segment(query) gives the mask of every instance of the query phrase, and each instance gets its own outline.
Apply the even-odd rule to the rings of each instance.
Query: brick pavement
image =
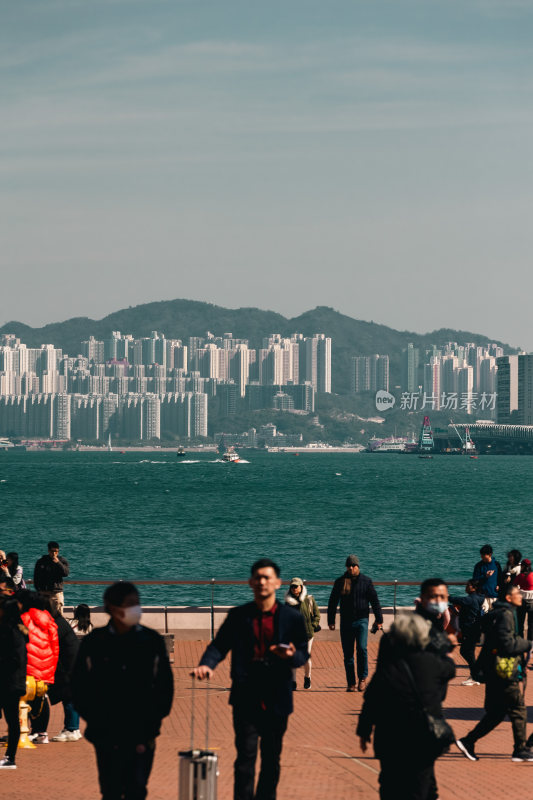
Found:
[[[295,709],[284,742],[279,800],[292,800],[296,794],[306,800],[322,800],[329,795],[339,800],[377,799],[378,764],[372,757],[361,755],[354,731],[363,696],[346,693],[340,646],[338,642],[321,641],[318,635],[313,651],[313,678],[311,691],[298,690],[295,697]],[[92,747],[85,740],[75,743],[54,743],[39,746],[35,751],[19,751],[17,771],[1,773],[1,792],[12,800],[47,800],[59,797],[74,797],[78,800],[97,800],[99,795]],[[512,741],[510,724],[506,721],[494,732],[478,743],[477,750],[482,759],[476,763],[469,762],[454,749],[437,763],[437,775],[441,800],[494,796],[511,791],[517,796],[528,797],[533,777],[533,764],[513,764],[510,760]],[[176,695],[171,716],[166,720],[159,740],[149,794],[150,800],[175,800],[177,796],[177,750],[189,747],[191,684],[187,671],[197,662],[205,644],[199,641],[177,641],[174,668]],[[210,744],[218,749],[220,760],[219,800],[230,800],[232,795],[232,763],[234,756],[230,710],[228,706],[229,664],[224,662],[218,669],[210,689],[201,684],[196,692],[198,716],[196,743],[203,744],[203,713],[207,690],[211,700],[211,727]],[[458,736],[463,735],[482,714],[483,687],[463,687],[460,682],[467,677],[466,668],[459,666],[457,677],[450,686],[446,703],[446,713]],[[52,735],[62,728],[61,706],[54,706],[49,730]],[[370,637],[371,670],[375,660],[378,637]],[[110,708],[110,725],[114,717]],[[2,721],[0,728],[3,734],[5,727]],[[533,701],[533,688],[528,697]]]

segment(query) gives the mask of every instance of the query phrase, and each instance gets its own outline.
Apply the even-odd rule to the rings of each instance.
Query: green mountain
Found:
[[[0,327],[0,333],[13,333],[30,347],[38,347],[44,343],[53,344],[71,355],[78,355],[81,341],[92,335],[98,339],[108,338],[114,329],[137,337],[148,336],[153,329],[162,332],[169,338],[179,338],[186,342],[189,336],[203,336],[209,330],[217,336],[230,331],[236,338],[248,338],[252,347],[260,347],[263,337],[271,333],[289,334],[298,332],[308,336],[317,333],[324,333],[332,338],[332,390],[342,395],[349,391],[350,377],[350,358],[355,355],[386,354],[390,355],[390,382],[392,387],[401,381],[401,351],[410,342],[423,349],[433,344],[440,345],[447,341],[472,342],[482,345],[495,341],[486,336],[464,331],[443,329],[424,334],[396,330],[380,324],[353,319],[328,307],[320,306],[297,317],[289,319],[277,313],[254,308],[229,309],[203,302],[178,299],[139,305],[115,312],[100,320],[78,317],[36,329],[14,320]],[[504,344],[507,353],[516,351]]]

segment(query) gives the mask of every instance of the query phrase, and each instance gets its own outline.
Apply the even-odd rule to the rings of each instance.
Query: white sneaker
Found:
[[[78,731],[70,731],[65,729],[62,732],[51,739],[52,742],[65,742],[78,741],[81,737],[81,733]]]
[[[462,685],[467,686],[471,686],[480,685],[480,682],[476,681],[471,678],[468,679],[462,683]]]
[[[17,767],[15,763],[10,759],[6,757],[5,757],[0,760],[0,769],[16,769]]]
[[[33,733],[28,736],[28,739],[35,744],[44,744],[49,743],[48,734],[46,733]]]

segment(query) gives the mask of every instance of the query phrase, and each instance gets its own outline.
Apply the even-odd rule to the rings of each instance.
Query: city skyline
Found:
[[[148,6],[136,0],[82,2],[22,0],[6,8],[1,36],[5,118],[0,201],[3,243],[0,318],[38,325],[62,318],[68,301],[72,316],[103,317],[114,309],[163,296],[188,296],[235,307],[259,305],[291,315],[317,305],[328,305],[354,317],[421,332],[447,327],[489,332],[495,339],[533,350],[529,318],[530,270],[529,179],[532,118],[529,81],[533,8],[527,3],[478,0],[455,2],[337,0],[327,6],[317,0],[288,0],[261,6],[241,0],[169,3],[156,0]]]

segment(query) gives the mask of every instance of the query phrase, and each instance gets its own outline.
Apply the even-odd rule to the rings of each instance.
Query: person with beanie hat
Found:
[[[285,596],[285,604],[290,606],[301,613],[304,619],[307,637],[308,651],[310,656],[314,636],[320,629],[320,612],[314,597],[308,594],[306,586],[301,578],[296,577],[291,579],[288,591]],[[304,666],[304,689],[311,689],[311,656]],[[293,689],[297,689],[296,677],[297,671],[293,668]]]
[[[358,556],[351,554],[346,558],[346,572],[335,581],[328,604],[328,625],[330,630],[335,630],[336,609],[340,601],[340,630],[348,692],[365,691],[368,673],[368,658],[367,651],[369,606],[371,606],[375,617],[373,632],[383,628],[383,616],[379,600],[372,581],[369,577],[361,573]],[[356,684],[354,648],[356,649],[358,684]]]

